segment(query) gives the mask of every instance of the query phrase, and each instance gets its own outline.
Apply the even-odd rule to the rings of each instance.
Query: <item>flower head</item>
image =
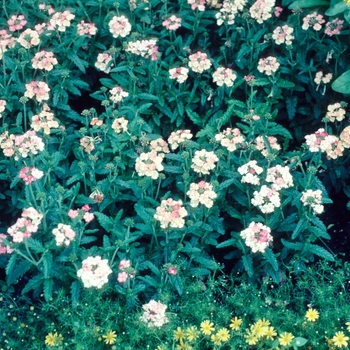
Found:
[[[105,344],[110,345],[111,345],[115,344],[116,340],[116,332],[114,331],[109,331],[108,333],[102,336],[102,337],[104,340]]]
[[[201,332],[205,335],[209,336],[215,330],[214,325],[211,321],[207,320],[201,322],[200,326]]]
[[[305,318],[306,316],[307,321],[311,322],[315,322],[319,317],[319,312],[317,310],[310,308],[306,313]]]
[[[344,333],[345,332],[340,331],[338,333],[337,331],[335,335],[331,340],[335,346],[340,348],[344,346],[345,348],[348,344],[349,337],[345,336]]]
[[[63,336],[60,334],[56,333],[49,333],[45,338],[45,343],[49,346],[54,346],[61,345],[63,340]]]
[[[289,346],[291,342],[294,337],[292,333],[285,332],[281,334],[279,338],[279,344],[283,346]]]

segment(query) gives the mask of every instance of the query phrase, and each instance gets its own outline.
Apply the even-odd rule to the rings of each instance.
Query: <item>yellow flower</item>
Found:
[[[266,330],[265,335],[267,339],[269,339],[273,340],[273,336],[274,337],[278,334],[275,331],[273,326],[269,326],[271,327],[266,327]]]
[[[208,320],[204,320],[200,325],[201,331],[204,335],[209,335],[213,332],[215,328],[214,329],[214,324]]]
[[[347,340],[349,340],[349,337],[345,336],[343,332],[337,332],[333,338],[332,337],[332,342],[333,342],[335,346],[341,348],[342,346],[346,346],[348,345]]]
[[[236,316],[235,318],[231,319],[231,322],[230,327],[233,331],[234,330],[238,331],[240,327],[241,323],[242,325],[242,320],[237,318]]]
[[[347,329],[350,333],[350,322],[346,322],[345,324],[347,327]],[[349,0],[349,1],[350,1],[350,0]]]
[[[285,346],[291,345],[290,344],[291,342],[294,337],[291,333],[285,332],[280,335],[279,340],[280,345]]]
[[[258,339],[255,334],[254,334],[248,330],[247,329],[247,333],[248,334],[244,335],[245,340],[246,338],[246,343],[249,345],[256,345],[258,341]]]
[[[185,332],[187,340],[192,342],[193,341],[197,341],[195,340],[199,337],[199,333],[196,327],[194,326],[190,326],[192,327],[187,328]]]
[[[182,341],[179,345],[178,344],[176,349],[179,350],[191,350],[193,349],[192,346],[188,345],[190,344],[182,343]]]
[[[63,340],[63,336],[60,334],[58,334],[57,332],[53,334],[51,333],[48,334],[45,339],[45,343],[49,346],[54,346],[59,345],[61,344]]]
[[[185,335],[185,334],[179,326],[174,332],[174,339],[177,340],[182,343],[184,339]]]
[[[268,327],[270,325],[270,321],[267,320],[263,318],[264,319],[259,319],[256,323],[256,324],[261,326],[264,327]]]
[[[105,344],[110,345],[115,344],[116,340],[116,333],[115,331],[111,331],[107,333],[108,334],[102,336],[104,339]]]
[[[344,1],[350,8],[350,0],[344,0]]]
[[[219,330],[218,331],[216,335],[221,342],[226,342],[230,339],[230,335],[228,329],[226,328],[222,328]]]
[[[251,326],[251,332],[257,336],[259,338],[263,337],[264,336],[266,332],[267,326],[263,326],[260,324],[257,323]]]
[[[221,344],[221,342],[218,336],[218,334],[213,334],[211,337],[211,341],[213,342],[215,346],[220,346]]]
[[[310,322],[315,322],[319,317],[319,312],[317,310],[310,308],[306,313],[305,318],[306,316],[306,319]]]

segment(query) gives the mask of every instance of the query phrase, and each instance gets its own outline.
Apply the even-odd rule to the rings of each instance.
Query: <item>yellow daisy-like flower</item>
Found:
[[[270,326],[270,321],[267,320],[263,318],[264,319],[260,319],[255,323],[258,325],[263,326],[261,327],[266,327]]]
[[[250,345],[256,345],[258,341],[258,339],[256,335],[248,330],[247,329],[247,334],[245,335],[244,336],[245,339],[247,344]]]
[[[226,328],[221,328],[216,334],[220,341],[223,342],[227,342],[230,338],[230,334],[228,329]]]
[[[208,320],[204,320],[200,325],[201,331],[204,335],[211,335],[211,333],[215,330],[214,325],[213,323]]]
[[[181,341],[181,343],[177,345],[176,349],[179,350],[191,350],[193,349],[192,346],[188,345],[190,344],[182,343]]]
[[[278,335],[277,334],[275,331],[273,326],[269,326],[271,327],[266,327],[265,337],[268,339],[273,340],[274,337]]]
[[[349,337],[345,336],[343,332],[341,330],[339,333],[338,331],[332,339],[331,339],[335,346],[340,348],[344,346],[347,346],[348,344]]]
[[[45,339],[45,343],[49,346],[54,346],[59,345],[61,344],[63,340],[63,336],[60,334],[58,334],[57,332],[53,334],[51,333],[48,334]]]
[[[293,334],[286,332],[285,332],[280,335],[279,340],[280,345],[285,346],[291,345],[290,344],[291,342],[294,337]]]
[[[344,1],[350,8],[350,0],[344,0]]]
[[[104,340],[105,344],[109,345],[113,345],[116,341],[116,333],[115,331],[111,331],[109,332],[105,335],[104,335],[101,337],[105,339]]]
[[[195,326],[191,326],[185,330],[186,339],[191,342],[196,340],[199,336],[199,334],[198,330]]]
[[[346,322],[345,324],[347,327],[347,329],[350,333],[350,322]],[[349,0],[349,1],[350,1],[350,0]]]
[[[305,318],[306,316],[307,321],[311,322],[315,322],[319,317],[319,312],[317,310],[310,308],[306,313]]]
[[[251,332],[257,336],[259,338],[265,336],[267,326],[263,326],[260,324],[257,323],[251,326]]]
[[[185,337],[185,334],[179,326],[174,332],[174,339],[177,340],[182,343]]]
[[[211,341],[213,342],[215,346],[220,346],[221,344],[221,342],[218,336],[218,334],[213,334],[211,337]]]
[[[240,319],[236,317],[234,318],[232,318],[231,321],[230,327],[233,331],[234,330],[238,331],[240,328],[241,323],[242,325],[242,319]]]

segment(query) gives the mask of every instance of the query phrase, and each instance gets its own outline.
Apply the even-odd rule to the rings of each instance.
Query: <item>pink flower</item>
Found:
[[[326,25],[325,34],[329,36],[337,35],[340,34],[340,30],[344,27],[343,26],[344,21],[337,18],[336,18],[331,21],[332,22],[327,22]]]
[[[177,17],[174,15],[171,16],[171,17],[166,20],[162,22],[162,24],[166,29],[174,31],[181,27],[181,18]]]
[[[130,34],[131,30],[131,25],[127,18],[124,16],[116,17],[118,16],[113,16],[108,25],[111,33],[114,38],[121,37],[125,37]]]
[[[19,178],[23,179],[23,180],[25,183],[27,185],[43,177],[44,173],[36,168],[34,167],[28,168],[30,167],[25,167],[21,169],[19,174]]]
[[[67,10],[63,12],[56,12],[52,17],[50,21],[50,23],[55,30],[57,26],[57,30],[61,32],[65,32],[67,27],[69,27],[71,23],[71,19],[72,20],[76,17],[69,11]]]
[[[54,65],[57,65],[58,61],[57,60],[54,56],[52,52],[48,52],[43,50],[35,54],[34,58],[32,60],[32,64],[33,68],[38,69],[49,71],[51,71],[52,70]]]
[[[73,209],[69,210],[68,215],[71,219],[72,219],[76,218],[79,214],[78,210],[71,210]]]
[[[193,10],[198,9],[198,11],[205,11],[205,8],[206,0],[187,0],[188,4],[191,5],[191,9]]]
[[[87,212],[83,215],[83,220],[84,218],[85,222],[89,223],[90,222],[94,219],[94,214],[92,213]]]
[[[31,47],[39,45],[40,41],[38,32],[34,30],[28,29],[27,29],[21,33],[17,41],[22,46],[27,49],[31,48]]]
[[[130,260],[121,260],[119,264],[119,270],[124,270],[122,269],[128,268],[132,265],[130,265]]]
[[[7,22],[9,26],[9,30],[12,32],[15,32],[16,30],[20,30],[28,23],[23,15],[17,15],[19,16],[13,15]]]
[[[86,35],[90,38],[97,33],[97,29],[94,23],[86,23],[82,20],[77,26],[77,30],[79,35],[81,36]]]
[[[91,207],[87,204],[85,204],[81,209],[86,212],[90,211],[91,209]]]
[[[7,235],[6,235],[2,233],[0,233],[0,254],[11,254],[13,251],[13,249],[12,249],[7,245],[3,243],[3,239],[7,239]]]
[[[25,96],[30,98],[34,98],[35,97],[38,102],[42,102],[44,100],[48,100],[49,98],[49,93],[50,89],[46,83],[41,81],[33,81],[28,84],[24,85],[26,86],[26,91],[24,95]]]
[[[174,265],[173,267],[169,267],[168,272],[169,275],[177,275],[177,269]]]
[[[279,17],[281,13],[283,10],[283,8],[278,6],[276,6],[275,9],[274,13],[276,17]]]
[[[117,279],[119,283],[124,283],[126,282],[128,278],[128,274],[125,272],[122,272],[118,273],[118,275]]]

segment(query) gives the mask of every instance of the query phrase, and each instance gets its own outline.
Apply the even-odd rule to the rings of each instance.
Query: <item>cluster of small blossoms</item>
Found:
[[[17,41],[11,34],[8,34],[6,30],[0,30],[0,59],[2,59],[3,55],[7,50],[9,48],[10,48],[14,47]]]
[[[54,114],[48,111],[51,109],[45,104],[44,105],[43,110],[39,114],[35,115],[32,116],[32,121],[31,126],[35,131],[39,131],[42,129],[45,134],[49,135],[52,128],[58,128],[59,126],[58,122],[54,120]]]
[[[208,70],[211,66],[212,65],[206,53],[203,53],[199,51],[189,56],[189,62],[188,64],[191,69],[195,72],[199,73],[203,73],[203,71]]]
[[[97,33],[97,29],[94,23],[87,23],[83,20],[78,24],[77,25],[77,31],[80,36],[86,35],[90,38]]]
[[[114,38],[123,37],[125,37],[130,34],[131,30],[131,25],[127,18],[124,16],[116,17],[118,16],[113,16],[108,25],[111,33]]]
[[[61,32],[65,32],[67,27],[69,27],[71,23],[71,21],[76,17],[69,11],[67,10],[63,12],[58,12],[54,13],[51,19],[50,18],[50,23],[53,28],[56,29]]]
[[[225,85],[229,87],[233,86],[234,82],[235,81],[237,77],[236,74],[233,73],[232,69],[228,68],[219,67],[213,74],[213,82],[214,82],[219,86]]]
[[[44,100],[48,100],[49,98],[49,93],[50,89],[48,85],[44,82],[40,81],[33,81],[28,84],[25,85],[26,89],[26,91],[23,95],[31,99],[35,97],[35,98],[38,102],[42,102]]]
[[[11,246],[9,246],[2,241],[5,239],[7,239],[7,235],[2,233],[0,233],[0,255],[3,254],[11,254],[13,251],[14,250],[9,247]]]
[[[152,39],[150,40],[138,40],[135,42],[129,42],[127,48],[126,47],[126,52],[130,52],[136,55],[146,58],[146,59],[151,58],[152,62],[158,59],[159,52],[158,51],[158,46],[156,46],[156,40]]]
[[[262,136],[258,136],[255,140],[255,147],[257,150],[261,151],[262,155],[266,157],[269,153],[263,138]],[[278,139],[273,136],[268,136],[267,139],[269,143],[271,150],[279,151],[281,148],[282,147],[278,144],[277,140]]]
[[[348,105],[344,102],[340,102],[342,103],[337,103],[330,105],[328,105],[327,110],[326,117],[328,121],[333,122],[336,120],[340,122],[341,121],[345,119],[346,110],[342,107],[346,107]]]
[[[232,152],[236,150],[240,144],[244,143],[244,137],[242,136],[241,131],[237,128],[231,129],[233,128],[228,128],[219,134],[215,135],[215,140],[219,142],[224,147],[228,149],[228,151]]]
[[[53,5],[39,4],[38,7],[39,9],[44,11],[48,13],[50,15],[54,13],[55,11],[53,7],[51,6]]]
[[[173,68],[169,70],[169,75],[170,79],[176,79],[178,83],[182,83],[186,81],[188,77],[188,72],[190,71],[186,68],[182,67],[177,67],[179,68]]]
[[[83,283],[85,288],[94,287],[100,289],[108,282],[108,276],[113,272],[108,265],[108,259],[101,259],[101,256],[97,256],[95,257],[89,257],[82,261],[82,268],[77,271],[77,276],[81,279]]]
[[[284,167],[278,164],[274,167],[268,169],[267,171],[266,182],[268,182],[272,183],[274,188],[278,190],[291,187],[294,185],[292,175],[290,174],[290,170],[288,166]]]
[[[40,42],[39,35],[36,31],[30,29],[26,29],[26,30],[22,32],[17,40],[20,45],[27,49],[31,48],[31,47],[39,45]]]
[[[308,145],[310,153],[311,152],[316,152],[320,151],[325,152],[330,146],[333,141],[333,140],[327,132],[322,128],[319,128],[314,134],[308,135],[305,136],[306,142],[307,146]]]
[[[58,63],[57,59],[54,57],[53,52],[48,52],[43,50],[35,54],[35,55],[32,60],[32,65],[34,69],[39,69],[43,70],[50,71],[52,70],[54,65]]]
[[[259,252],[264,253],[266,249],[273,240],[271,233],[271,229],[261,223],[252,222],[245,230],[241,231],[240,236],[245,240],[245,244],[252,249],[253,253]]]
[[[279,45],[283,43],[284,43],[287,45],[292,45],[292,41],[295,37],[292,34],[294,30],[293,28],[287,25],[283,25],[285,26],[278,26],[273,32],[273,33],[272,37],[276,44]]]
[[[238,9],[235,3],[230,1],[225,0],[222,5],[221,10],[217,13],[216,13],[215,17],[217,20],[217,25],[220,26],[224,23],[228,25],[230,25],[234,24],[235,17],[238,12]]]
[[[111,97],[110,95],[110,100],[115,103],[118,103],[122,101],[124,97],[128,97],[129,95],[129,93],[123,90],[121,87],[118,86],[113,88],[110,91]]]
[[[154,300],[152,300],[147,304],[143,305],[142,307],[144,311],[142,317],[141,315],[140,320],[146,323],[148,327],[161,327],[165,324],[169,322],[168,318],[166,317],[165,312],[167,308],[167,306],[161,303]]]
[[[188,213],[184,207],[182,207],[183,202],[180,200],[176,201],[171,198],[166,199],[168,200],[162,200],[160,206],[156,208],[156,212],[153,217],[160,222],[161,228],[165,229],[169,227],[174,228],[180,228],[184,227],[185,223],[184,217],[186,217]]]
[[[117,279],[119,283],[124,283],[126,282],[128,278],[134,278],[135,272],[135,270],[131,267],[130,260],[121,260],[119,264],[119,271]]]
[[[25,167],[20,170],[18,177],[24,181],[26,185],[27,185],[43,177],[44,173],[40,170],[34,167],[28,168],[30,167]]]
[[[253,196],[255,197],[251,199],[251,203],[255,206],[259,208],[263,213],[270,213],[274,212],[275,208],[279,208],[281,204],[278,190],[273,185],[271,188],[265,185],[263,185],[260,190],[261,191],[254,191]]]
[[[317,14],[317,12],[313,12],[312,14],[308,14],[307,16],[303,18],[303,22],[302,29],[304,30],[308,30],[310,26],[311,27],[316,31],[320,31],[322,28],[322,24],[326,22],[322,15],[321,14]]]
[[[123,132],[127,132],[128,130],[127,126],[128,124],[128,120],[123,117],[121,117],[114,120],[111,126],[114,131],[119,134],[119,133]]]
[[[29,238],[34,233],[36,233],[44,215],[37,211],[32,207],[31,207],[24,210],[21,215],[21,218],[18,218],[15,224],[8,228],[7,232],[12,238],[14,243],[22,243],[25,238]]]
[[[68,213],[68,215],[71,219],[75,219],[76,218],[79,220],[83,219],[86,223],[87,223],[91,222],[94,218],[94,214],[90,212],[91,208],[88,204],[86,204],[80,209],[76,210],[70,209]]]
[[[5,100],[0,100],[0,119],[2,116],[2,112],[4,112],[6,105],[7,104]]]
[[[72,240],[73,241],[74,239],[76,234],[75,232],[70,225],[66,225],[61,223],[59,223],[57,227],[58,228],[53,229],[52,232],[55,237],[56,243],[57,246],[61,246],[63,243],[65,246],[69,246]]]
[[[198,184],[194,183],[192,183],[191,182],[189,191],[187,193],[190,199],[190,204],[192,207],[196,207],[200,204],[202,204],[208,208],[211,208],[213,205],[213,201],[216,197],[217,199],[217,194],[213,191],[213,187],[211,184],[204,181],[200,181]]]
[[[209,174],[210,170],[214,169],[216,165],[214,164],[219,160],[215,153],[211,151],[209,152],[204,149],[199,151],[195,151],[195,154],[193,160],[192,158],[192,163],[191,168],[196,172],[200,174]]]
[[[269,57],[260,59],[258,62],[258,68],[257,66],[258,71],[265,74],[269,76],[276,72],[278,69],[280,65],[276,58],[277,57],[270,56]]]
[[[321,84],[324,84],[324,88],[322,94],[323,95],[325,94],[326,88],[326,84],[328,84],[331,80],[333,76],[332,73],[329,73],[325,75],[324,76],[322,71],[320,71],[316,73],[314,81],[317,85],[316,90],[317,92]]]
[[[263,171],[263,168],[257,165],[257,161],[256,160],[252,160],[247,163],[239,167],[237,170],[242,176],[241,182],[244,183],[249,183],[254,185],[258,185],[260,184],[260,180],[258,176],[256,175],[260,175]]]
[[[340,139],[342,142],[344,148],[350,148],[350,126],[348,126],[344,128],[340,134]]]
[[[171,133],[168,139],[168,142],[172,150],[176,150],[179,146],[181,144],[188,140],[192,139],[193,135],[190,130],[179,130],[175,132],[173,132]]]
[[[110,72],[111,68],[114,64],[112,63],[113,59],[111,55],[110,54],[105,52],[106,53],[102,53],[98,54],[97,59],[95,63],[95,67],[104,72],[108,74]]]
[[[91,126],[95,126],[94,125],[98,127],[102,125],[103,125],[103,120],[98,119],[98,118],[95,117],[91,119],[90,124]]]
[[[206,0],[187,0],[188,4],[191,5],[191,9],[194,10],[198,9],[198,11],[205,11],[205,8]]]
[[[275,6],[275,0],[258,0],[250,7],[249,12],[251,16],[251,18],[256,19],[256,21],[260,24],[261,24],[268,19],[272,17],[273,10]]]
[[[152,178],[153,179],[158,179],[159,175],[159,171],[160,172],[164,170],[162,163],[164,157],[160,155],[155,151],[150,151],[152,152],[145,153],[141,153],[139,157],[136,160],[135,165],[135,169],[139,176],[148,176]]]
[[[162,22],[162,24],[167,30],[171,30],[174,31],[181,27],[181,22],[182,22],[181,18],[177,17],[174,15],[173,15],[166,20]]]
[[[150,142],[150,146],[151,150],[157,152],[159,156],[164,157],[165,155],[165,153],[169,153],[170,151],[167,142],[161,138],[157,138],[159,139],[153,140]]]
[[[80,139],[80,144],[83,148],[86,153],[91,153],[95,148],[95,143],[98,143],[102,140],[98,137],[94,138],[89,136],[85,136]]]
[[[326,23],[325,34],[329,36],[337,35],[340,34],[340,30],[344,27],[343,26],[344,21],[337,18],[336,18],[331,21]]]
[[[314,190],[316,191],[311,190],[307,190],[302,193],[302,195],[301,200],[305,207],[306,206],[310,206],[315,214],[321,214],[324,210],[324,206],[320,203],[322,203],[322,191],[320,190]]]
[[[24,27],[27,23],[27,21],[24,15],[17,15],[19,16],[13,15],[7,22],[9,26],[9,31],[13,32],[23,29]]]

